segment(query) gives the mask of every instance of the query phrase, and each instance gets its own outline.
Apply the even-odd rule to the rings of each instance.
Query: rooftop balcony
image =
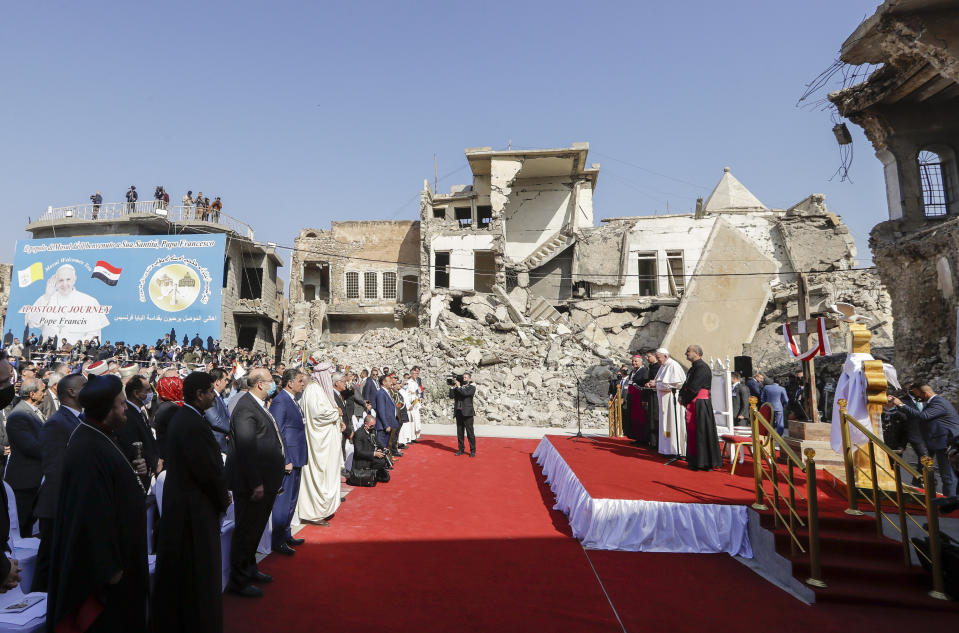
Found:
[[[201,230],[215,230],[232,233],[254,241],[254,231],[250,225],[221,211],[193,206],[166,204],[156,200],[147,200],[133,203],[123,202],[104,203],[97,205],[91,203],[61,207],[49,207],[39,218],[31,220],[25,229],[35,233],[51,227],[62,227],[66,225],[80,225],[87,223],[104,224],[113,224],[130,222],[184,225],[193,226]]]

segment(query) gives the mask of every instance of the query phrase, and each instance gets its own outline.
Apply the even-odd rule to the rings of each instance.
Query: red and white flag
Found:
[[[92,273],[91,277],[96,278],[111,286],[117,285],[122,272],[121,268],[115,267],[103,260],[97,261]]]

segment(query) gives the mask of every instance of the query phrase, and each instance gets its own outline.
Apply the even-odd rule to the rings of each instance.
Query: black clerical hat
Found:
[[[120,378],[114,375],[94,376],[90,375],[86,384],[80,392],[78,398],[88,416],[99,422],[104,420],[112,407],[114,399],[124,390]]]

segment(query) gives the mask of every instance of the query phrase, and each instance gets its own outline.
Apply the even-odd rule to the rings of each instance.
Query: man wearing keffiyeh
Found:
[[[308,463],[302,469],[300,494],[297,504],[297,512],[302,521],[326,526],[340,504],[340,478],[344,463],[341,449],[342,413],[335,405],[332,377],[336,367],[328,362],[321,362],[313,367],[312,380],[301,395],[300,404],[303,412],[309,456]]]

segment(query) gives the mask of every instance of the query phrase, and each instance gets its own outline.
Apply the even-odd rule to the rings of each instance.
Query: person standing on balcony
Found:
[[[131,185],[130,189],[126,193],[126,198],[127,204],[128,214],[132,214],[135,208],[135,204],[138,199],[138,195],[135,186]]]
[[[222,204],[221,199],[218,195],[213,202],[211,206],[212,212],[212,222],[218,223],[221,209],[222,211]]]
[[[194,202],[192,195],[192,191],[190,190],[182,197],[181,201],[183,208],[183,218],[187,219],[191,218],[193,214],[193,210]]]
[[[93,207],[91,219],[96,220],[98,216],[102,202],[102,195],[98,190],[95,194],[90,197]]]
[[[195,202],[195,212],[194,219],[198,220],[205,219],[205,212],[203,208],[203,195],[202,191],[199,191],[196,197]]]

